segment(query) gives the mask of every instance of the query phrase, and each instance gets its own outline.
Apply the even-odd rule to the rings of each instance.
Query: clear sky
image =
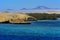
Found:
[[[60,0],[0,0],[0,10],[3,9],[15,9],[28,8],[34,8],[38,6],[46,6],[50,8],[60,8]]]

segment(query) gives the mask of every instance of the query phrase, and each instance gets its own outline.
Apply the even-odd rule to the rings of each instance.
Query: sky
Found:
[[[50,8],[60,8],[60,0],[0,0],[0,10],[9,9],[14,9],[18,10],[16,9],[28,8],[28,9],[37,7],[38,6],[46,6]]]

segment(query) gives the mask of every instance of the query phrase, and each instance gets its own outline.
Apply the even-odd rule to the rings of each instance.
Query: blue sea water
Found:
[[[56,20],[40,20],[32,22],[30,23],[32,24],[0,24],[0,40],[60,40],[60,19]]]

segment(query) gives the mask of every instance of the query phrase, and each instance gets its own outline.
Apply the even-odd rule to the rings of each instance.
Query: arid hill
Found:
[[[37,19],[33,17],[23,13],[0,13],[0,22],[10,21],[8,22],[13,23],[28,23],[29,20],[35,20]]]

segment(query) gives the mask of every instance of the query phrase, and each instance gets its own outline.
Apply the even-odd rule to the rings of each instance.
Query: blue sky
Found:
[[[34,8],[38,6],[46,6],[50,8],[60,8],[60,0],[0,0],[0,10],[3,9],[15,9],[28,8]]]

